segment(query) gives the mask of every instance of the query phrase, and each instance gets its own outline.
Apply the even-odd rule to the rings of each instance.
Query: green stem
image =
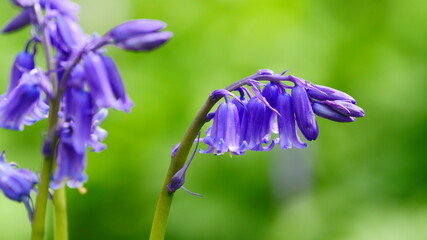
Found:
[[[43,240],[45,233],[45,215],[48,197],[49,197],[49,192],[48,190],[50,181],[50,177],[53,163],[53,159],[45,157],[43,164],[41,175],[41,182],[38,191],[39,191],[36,202],[32,230],[32,240]]]
[[[176,152],[175,156],[172,157],[168,172],[163,185],[160,196],[158,201],[151,231],[150,240],[163,240],[165,235],[168,217],[173,197],[174,194],[168,191],[167,186],[176,172],[181,169],[184,165],[192,145],[198,133],[205,123],[206,121],[206,116],[218,100],[216,100],[209,98],[206,102],[193,121],[182,140],[177,152]]]
[[[62,187],[61,189],[55,190],[53,198],[55,217],[55,240],[68,240],[68,223],[67,216],[66,195],[66,191],[65,187]]]
[[[32,240],[43,240],[45,235],[46,211],[47,203],[49,196],[49,186],[53,169],[55,164],[55,155],[57,143],[60,139],[56,133],[56,128],[58,121],[58,114],[60,107],[60,101],[61,97],[58,93],[57,80],[57,74],[50,74],[49,76],[55,95],[53,99],[50,99],[49,120],[47,137],[51,139],[51,148],[52,154],[45,156],[41,174],[41,182],[38,191],[35,208],[32,230]],[[40,5],[38,3],[34,5],[34,11],[39,29],[41,41],[43,48],[48,72],[52,72],[55,68],[55,61],[52,54],[52,47],[48,33],[46,30],[46,26]],[[60,240],[68,239],[67,226],[67,220],[65,194],[65,190],[58,190],[53,198],[58,198],[54,201],[55,207],[55,211],[59,210],[61,212],[56,214],[55,234],[60,234],[61,238],[56,238]]]
[[[167,188],[172,178],[184,165],[192,145],[201,129],[206,122],[206,116],[215,104],[220,100],[222,96],[216,96],[212,93],[201,109],[185,134],[176,153],[172,158],[157,204],[154,217],[150,236],[150,240],[164,240],[169,213],[174,193],[170,193]],[[263,75],[258,73],[240,80],[228,86],[228,87],[224,89],[230,92],[236,90],[245,85],[251,85],[250,80],[263,81],[272,81],[281,84],[281,81],[290,81],[291,76],[283,76]]]

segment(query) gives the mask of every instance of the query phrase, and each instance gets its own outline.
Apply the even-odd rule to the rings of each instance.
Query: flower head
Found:
[[[251,86],[252,92],[243,86],[238,86],[230,90],[240,92],[241,97],[237,100],[229,101],[226,97],[226,102],[221,104],[214,113],[214,119],[212,127],[208,129],[204,142],[209,145],[208,149],[201,153],[210,153],[221,154],[228,151],[234,154],[242,154],[248,149],[254,151],[270,151],[277,143],[284,149],[288,149],[294,146],[298,148],[304,148],[308,145],[300,139],[297,129],[309,141],[316,140],[319,133],[318,125],[315,115],[335,121],[344,122],[354,121],[356,117],[364,117],[364,110],[357,106],[353,97],[341,91],[328,87],[313,84],[305,80],[290,75],[276,74],[272,70],[264,69],[246,79],[238,82]],[[293,85],[288,85],[284,82],[289,82]],[[262,81],[268,81],[266,85]],[[232,121],[229,116],[233,116]]]

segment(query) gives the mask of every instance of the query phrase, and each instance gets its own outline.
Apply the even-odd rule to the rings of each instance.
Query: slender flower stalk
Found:
[[[150,240],[163,240],[165,236],[168,217],[174,193],[184,184],[185,176],[189,163],[185,163],[191,147],[204,124],[213,119],[213,126],[207,130],[206,135],[203,141],[209,146],[207,150],[201,150],[200,153],[212,153],[219,155],[228,152],[237,155],[243,155],[246,150],[259,151],[269,151],[278,143],[284,150],[293,147],[304,148],[308,145],[300,140],[296,126],[298,125],[301,132],[308,141],[315,140],[319,133],[317,123],[314,114],[318,104],[329,104],[332,111],[339,115],[347,117],[361,117],[365,114],[362,109],[356,106],[353,98],[346,94],[334,89],[322,86],[317,87],[309,82],[291,75],[277,74],[270,70],[264,69],[250,76],[232,84],[223,90],[217,90],[212,93],[196,116],[179,144],[173,148],[170,165],[158,201],[151,231]],[[215,112],[209,113],[218,101],[222,98],[226,99]],[[231,92],[238,91],[241,96],[237,97]],[[318,116],[323,117],[328,113],[323,113]],[[278,138],[273,138],[273,134],[278,134]],[[292,96],[286,92],[291,89]],[[251,87],[253,94],[246,88]],[[266,85],[261,81],[270,81]],[[233,101],[229,99],[230,95],[234,97]],[[288,81],[291,85],[283,83]],[[265,87],[261,91],[261,86]]]
[[[24,202],[31,215],[33,240],[44,240],[47,202],[51,199],[54,205],[55,223],[55,240],[68,240],[68,232],[65,187],[84,189],[83,185],[88,179],[86,172],[88,147],[97,153],[103,150],[107,147],[102,142],[109,134],[98,125],[106,118],[109,107],[129,113],[134,105],[127,93],[119,71],[113,59],[106,55],[105,46],[112,45],[130,51],[151,51],[164,45],[172,36],[172,32],[162,31],[166,26],[164,22],[157,20],[142,19],[130,21],[116,26],[102,37],[95,33],[91,37],[84,33],[78,22],[79,6],[69,0],[10,0],[22,11],[6,25],[2,33],[9,33],[20,30],[29,25],[32,26],[32,38],[28,41],[24,51],[18,54],[13,64],[7,93],[0,96],[0,127],[20,131],[24,130],[25,125],[31,125],[40,120],[48,118],[48,128],[46,132],[42,151],[44,158],[37,190],[36,208],[32,207],[30,196],[23,199],[12,199]],[[37,50],[41,45],[46,63],[46,72],[35,65],[35,57]],[[10,183],[21,178],[10,178]],[[5,187],[7,193],[11,192]],[[6,182],[4,186],[11,184]]]
[[[49,187],[54,161],[53,155],[49,155],[44,158],[42,171],[41,174],[41,181],[39,189],[39,193],[36,200],[36,208],[32,231],[32,240],[40,240],[44,239],[45,229],[46,208],[49,194]],[[43,19],[42,12],[40,5],[37,2],[33,7],[40,33],[41,41],[43,48],[48,72],[53,71],[55,67],[50,39],[46,28],[46,24]],[[50,100],[50,105],[48,131],[47,135],[54,137],[51,142],[52,153],[56,152],[56,146],[57,138],[55,132],[55,127],[58,123],[57,111],[59,111],[60,99],[57,95],[54,98]],[[49,78],[53,88],[53,92],[55,93],[57,88],[57,84],[56,74],[50,74]],[[61,217],[66,218],[67,216],[62,215]],[[67,221],[61,221],[65,223]],[[59,227],[56,224],[55,227]],[[61,228],[67,228],[66,226]]]

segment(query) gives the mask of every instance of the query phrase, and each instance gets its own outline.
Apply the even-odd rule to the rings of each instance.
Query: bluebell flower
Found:
[[[240,123],[239,114],[236,105],[231,101],[227,99],[227,102],[221,103],[215,113],[212,127],[208,129],[207,134],[203,141],[205,143],[209,146],[207,150],[200,152],[205,153],[214,153],[217,155],[219,155],[229,151],[233,153],[238,155],[243,153],[241,148]]]
[[[29,53],[26,49],[25,51],[19,53],[16,57],[12,66],[8,91],[9,92],[11,91],[18,85],[23,73],[31,71],[35,66],[34,58],[34,54]]]
[[[65,92],[64,111],[64,117],[69,127],[70,135],[61,135],[61,140],[70,144],[74,149],[77,153],[84,154],[86,150],[86,145],[91,141],[92,123],[93,118],[95,109],[91,95],[87,92],[81,89],[70,88]]]
[[[107,72],[110,85],[114,95],[117,101],[117,108],[126,112],[130,112],[130,111],[134,104],[127,94],[122,78],[116,65],[114,61],[111,57],[104,55],[103,54],[102,59]]]
[[[172,37],[172,33],[160,31],[167,27],[164,22],[156,20],[142,19],[130,21],[117,26],[103,36],[96,34],[86,35],[78,23],[79,6],[71,1],[67,0],[11,0],[11,2],[20,8],[21,12],[6,25],[2,32],[11,32],[19,30],[28,25],[33,25],[32,37],[28,42],[24,51],[18,54],[13,65],[10,80],[9,88],[6,94],[0,96],[0,127],[16,130],[23,130],[24,125],[30,125],[49,116],[50,105],[53,101],[58,109],[58,122],[46,137],[42,150],[45,156],[56,157],[57,162],[51,186],[57,188],[66,184],[70,187],[80,187],[87,179],[86,170],[86,154],[88,147],[98,153],[107,147],[102,141],[107,137],[108,133],[99,126],[108,114],[108,107],[129,112],[134,105],[127,93],[120,73],[114,61],[106,55],[106,51],[102,48],[110,43],[124,49],[135,51],[150,51],[163,45]],[[53,55],[49,62],[49,71],[45,73],[35,66],[35,56],[40,45],[44,45],[45,36],[50,40]],[[55,140],[59,137],[55,153],[52,141]],[[34,51],[29,51],[31,45]]]
[[[76,52],[82,49],[82,48],[89,40],[77,22],[70,18],[66,16],[58,15],[53,18],[56,24],[56,32],[51,35],[55,36],[57,33],[57,38],[53,38],[55,45],[61,49],[68,53]]]
[[[36,105],[40,98],[42,91],[38,84],[34,81],[33,76],[29,73],[25,73],[21,78],[19,85],[9,93],[7,94],[5,98],[1,100],[0,105],[0,126],[7,129],[18,130],[22,131],[25,123],[26,118],[34,109]]]
[[[235,120],[229,123],[223,113],[230,104],[229,100],[221,104],[215,112],[211,113],[214,117],[214,122],[212,127],[208,129],[204,142],[209,145],[208,149],[201,153],[214,153],[221,154],[228,151],[234,154],[243,154],[246,150],[259,151],[270,151],[275,145],[280,143],[281,148],[288,149],[294,146],[298,148],[304,148],[308,145],[300,139],[299,132],[309,141],[317,139],[319,132],[317,120],[315,115],[335,121],[346,122],[354,121],[356,117],[364,117],[364,110],[356,105],[354,98],[343,92],[329,87],[313,84],[305,80],[291,75],[285,76],[285,72],[279,75],[268,69],[261,69],[256,74],[238,82],[251,86],[252,92],[237,83],[230,85],[238,87],[231,89],[240,92],[240,98],[234,98],[231,102],[237,110],[239,121]],[[240,128],[240,132],[235,134],[235,138],[225,134],[226,130],[219,134],[217,128],[221,122],[223,129],[233,129],[228,133],[233,133]],[[213,141],[218,135],[222,139],[240,139],[231,145],[218,141]],[[264,85],[262,81],[269,81]],[[286,85],[289,81],[292,85]]]
[[[126,39],[117,43],[116,45],[121,48],[126,50],[135,51],[150,51],[160,47],[168,41],[170,40],[170,39],[173,35],[172,33],[167,31],[162,31],[164,32],[158,32],[141,35]]]
[[[117,26],[112,29],[107,35],[113,39],[113,41],[117,43],[134,37],[148,34],[157,32],[163,29],[167,26],[165,22],[159,20],[145,19],[139,19],[135,20],[128,21]]]
[[[99,54],[89,53],[83,58],[85,76],[95,103],[99,107],[104,108],[117,107],[117,100],[111,85],[110,82],[109,76],[102,58]]]
[[[5,156],[4,150],[0,155],[0,188],[6,197],[14,201],[20,202],[24,202],[27,209],[30,220],[32,219],[34,208],[32,204],[31,196],[31,192],[35,189],[36,184],[38,184],[39,180],[38,176],[30,170],[22,168],[17,168],[15,164],[10,164],[6,161]]]
[[[292,146],[299,148],[304,148],[308,145],[301,141],[298,135],[298,132],[296,126],[294,112],[293,103],[291,95],[285,92],[283,92],[278,96],[277,101],[277,109],[281,116],[278,116],[277,123],[278,121],[279,134],[280,144],[281,148],[286,149],[292,148]]]
[[[301,132],[307,140],[311,141],[317,139],[319,133],[318,126],[311,104],[306,91],[303,87],[296,85],[292,90],[292,94],[293,106],[295,113],[296,121],[298,125]]]
[[[20,30],[21,29],[27,26],[32,22],[33,14],[32,9],[30,8],[25,8],[17,15],[11,20],[10,20],[2,30],[3,33],[9,33]]]
[[[76,151],[72,144],[66,141],[61,140],[58,144],[57,148],[56,163],[56,169],[51,182],[49,186],[53,189],[58,189],[62,187],[65,183],[71,188],[78,188],[82,187],[84,182],[86,182],[88,178],[85,172],[87,163],[86,153],[80,153]],[[60,138],[64,137],[65,132]]]
[[[269,143],[271,130],[268,126],[272,127],[271,126],[271,114],[267,106],[257,97],[252,97],[245,106],[246,111],[244,111],[241,126],[241,135],[243,142],[247,149],[255,151],[268,151],[272,149],[277,142],[275,139]]]
[[[319,100],[345,100],[349,101],[353,103],[357,103],[355,99],[349,95],[343,92],[326,86],[318,85],[314,85],[314,89],[307,89],[307,91],[310,97]]]

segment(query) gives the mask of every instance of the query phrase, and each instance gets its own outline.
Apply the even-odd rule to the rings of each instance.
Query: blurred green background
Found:
[[[189,124],[211,91],[228,85],[263,68],[269,68],[277,72],[291,68],[292,74],[318,84],[327,85],[350,93],[366,111],[366,117],[350,124],[342,124],[319,119],[320,135],[316,142],[310,142],[308,149],[283,151],[278,148],[270,152],[249,152],[243,156],[214,156],[198,154],[188,172],[186,187],[205,196],[199,199],[180,190],[174,197],[166,239],[185,240],[200,239],[343,240],[398,239],[427,240],[427,160],[425,134],[427,130],[426,92],[427,88],[427,2],[423,0],[392,1],[286,0],[213,0],[195,1],[79,0],[82,6],[81,23],[86,32],[106,32],[113,26],[130,19],[151,18],[164,20],[175,36],[168,44],[155,52],[137,54],[110,48],[108,53],[116,59],[127,85],[128,92],[136,104],[130,115],[112,110],[102,127],[108,130],[108,149],[99,154],[89,153],[87,194],[81,195],[75,190],[68,189],[70,238],[81,240],[104,239],[147,239],[157,199],[169,162],[170,149],[180,140]],[[41,133],[46,127],[46,121],[20,132],[0,129],[0,149],[7,149],[7,159],[34,170],[40,169],[40,153]],[[24,206],[0,196],[0,239],[29,239],[30,229]],[[22,49],[29,34],[27,29],[18,33],[0,36],[0,91],[5,92],[13,58]],[[0,24],[4,24],[19,11],[6,1],[0,1]]]

